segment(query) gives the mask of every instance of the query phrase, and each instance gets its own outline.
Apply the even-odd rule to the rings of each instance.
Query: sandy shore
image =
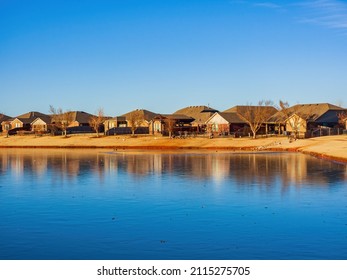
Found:
[[[312,155],[342,162],[347,162],[347,135],[342,135],[338,136],[329,136],[307,139],[301,139],[291,143],[286,137],[274,137],[253,139],[245,138],[215,138],[211,139],[198,137],[186,139],[170,139],[166,137],[142,136],[135,137],[123,136],[111,136],[98,138],[89,136],[72,136],[67,138],[59,136],[44,136],[40,137],[30,136],[11,136],[7,138],[3,136],[0,137],[0,148],[53,148],[98,149],[107,149],[118,150],[122,149],[143,150],[168,150],[175,151],[189,149],[189,150],[210,151],[217,151],[221,150],[228,151],[286,151],[307,153]]]

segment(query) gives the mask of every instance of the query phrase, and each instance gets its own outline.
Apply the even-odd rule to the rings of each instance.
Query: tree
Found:
[[[282,123],[284,125],[286,125],[286,122],[291,116],[292,115],[289,103],[287,101],[283,101],[281,100],[280,99],[278,108],[279,110],[280,118],[278,119],[279,125],[280,127]]]
[[[342,113],[338,113],[338,120],[339,124],[347,129],[347,112],[340,112]]]
[[[101,125],[104,121],[105,120],[103,108],[99,108],[97,111],[97,112],[96,116],[91,117],[89,123],[90,126],[96,131],[97,135],[98,138],[99,136],[99,130]]]
[[[170,116],[166,118],[165,122],[167,130],[168,130],[169,136],[171,138],[174,132],[174,130],[176,126],[176,121],[172,116],[171,118]]]
[[[56,109],[51,105],[49,110],[52,117],[52,124],[59,129],[63,131],[65,138],[67,135],[67,129],[69,126],[73,121],[73,113],[70,111],[64,111],[60,108]]]
[[[254,140],[256,138],[256,134],[261,127],[261,126],[265,124],[268,119],[274,114],[276,109],[272,106],[273,102],[268,100],[267,101],[261,100],[263,101],[259,101],[257,106],[248,105],[246,106],[242,106],[238,107],[237,112],[241,119],[245,121],[249,126],[252,132]]]
[[[143,122],[144,121],[144,117],[143,116],[139,110],[135,110],[135,111],[130,112],[127,117],[127,120],[128,124],[131,129],[132,135],[136,134],[135,133],[136,128],[140,126]]]

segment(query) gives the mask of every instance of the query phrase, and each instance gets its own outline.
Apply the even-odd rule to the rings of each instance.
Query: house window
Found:
[[[160,132],[161,130],[161,128],[160,123],[156,122],[154,124],[154,131],[156,132]]]
[[[212,126],[212,131],[214,132],[218,132],[218,124],[217,123],[213,123]]]
[[[15,126],[16,128],[20,128],[21,126],[21,124],[20,123],[16,123]]]

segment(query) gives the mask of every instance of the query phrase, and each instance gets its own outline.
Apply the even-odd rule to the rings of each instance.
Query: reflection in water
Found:
[[[346,187],[347,165],[317,159],[306,155],[289,153],[189,153],[149,153],[60,150],[0,150],[0,259],[345,259],[347,255],[347,191]]]
[[[178,176],[184,176],[196,181],[212,179],[217,183],[231,178],[241,185],[261,185],[270,186],[279,181],[284,189],[292,185],[298,185],[305,183],[312,185],[328,186],[347,179],[347,165],[324,160],[320,160],[306,155],[290,153],[222,153],[194,154],[166,154],[156,153],[152,154],[103,152],[95,153],[84,153],[73,151],[48,152],[43,151],[27,152],[23,151],[11,152],[1,151],[0,172],[4,173],[9,169],[19,178],[26,174],[35,173],[37,177],[43,176],[46,172],[50,172],[55,180],[66,177],[71,180],[85,174],[95,174],[102,179],[105,173],[114,174],[122,171],[135,177],[139,177],[155,175],[163,176],[167,175]]]

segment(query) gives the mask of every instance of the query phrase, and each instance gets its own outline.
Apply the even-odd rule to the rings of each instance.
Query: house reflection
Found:
[[[312,186],[330,186],[347,180],[347,165],[339,164],[330,161],[322,160],[301,154],[289,153],[226,153],[186,154],[180,153],[176,154],[146,153],[83,152],[67,150],[50,152],[39,150],[34,151],[4,150],[0,152],[0,174],[5,174],[9,171],[16,176],[23,177],[31,173],[39,177],[49,172],[53,181],[63,177],[70,180],[84,176],[98,176],[102,181],[105,176],[114,176],[120,173],[125,173],[135,177],[154,176],[183,176],[197,182],[211,180],[217,183],[230,180],[235,181],[239,187],[248,186],[258,186],[264,188],[272,188],[280,183],[283,190],[292,186],[299,187],[303,183]]]

